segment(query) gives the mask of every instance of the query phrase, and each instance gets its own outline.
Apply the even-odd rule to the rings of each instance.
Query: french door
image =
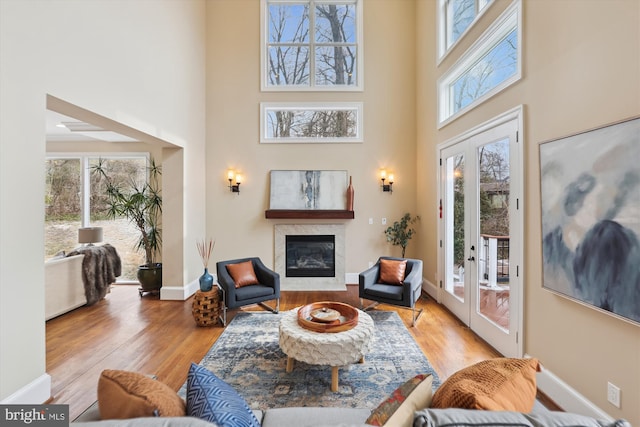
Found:
[[[441,206],[439,272],[440,283],[439,298],[457,317],[506,357],[521,357],[523,348],[518,338],[521,327],[522,291],[522,182],[523,170],[518,139],[521,109],[517,109],[477,128],[439,147],[440,163],[440,200]]]

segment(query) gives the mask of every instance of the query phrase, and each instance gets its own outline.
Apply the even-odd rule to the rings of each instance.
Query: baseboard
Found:
[[[438,291],[438,289],[436,285],[426,279],[423,278],[422,288],[424,292],[425,292],[437,301]]]
[[[42,404],[48,401],[51,397],[51,376],[45,373],[33,381],[12,394],[0,402],[2,404]]]
[[[182,287],[178,286],[163,286],[160,290],[160,300],[176,300],[183,301],[187,299],[196,292],[199,288],[199,280],[197,279]]]
[[[543,367],[540,373],[537,374],[537,388],[541,391],[565,411],[592,417],[598,419],[610,421],[615,419],[590,401],[550,371]],[[524,357],[531,357],[528,354]]]

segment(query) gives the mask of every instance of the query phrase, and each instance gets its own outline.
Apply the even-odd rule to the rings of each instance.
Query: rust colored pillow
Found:
[[[233,279],[235,283],[235,287],[238,288],[249,285],[258,284],[259,282],[255,273],[251,260],[240,263],[234,264],[229,264],[226,266],[227,270]]]
[[[541,371],[538,359],[495,358],[480,362],[456,372],[443,383],[434,393],[431,408],[447,408],[454,407],[459,408],[503,411],[530,412],[533,408],[537,390],[536,379],[536,372]]]
[[[398,261],[399,260],[394,260],[380,259],[380,282],[383,283],[393,285],[403,285],[403,281],[404,281],[407,262],[406,260]]]
[[[99,378],[97,391],[98,403],[101,419],[119,419],[160,416],[165,417],[177,417],[186,415],[186,408],[184,400],[173,390],[165,384],[148,376],[139,373],[117,370],[104,370]]]

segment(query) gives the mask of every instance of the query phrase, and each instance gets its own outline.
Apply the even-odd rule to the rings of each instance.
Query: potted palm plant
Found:
[[[411,238],[416,231],[409,226],[417,221],[421,218],[418,216],[412,217],[409,213],[405,213],[399,221],[395,221],[392,226],[388,227],[385,231],[386,239],[395,246],[401,246],[402,250],[401,258],[405,258],[405,251]]]
[[[141,292],[157,292],[162,286],[162,263],[158,261],[161,248],[161,230],[162,198],[159,186],[161,173],[161,169],[152,158],[147,167],[147,179],[140,183],[133,176],[124,182],[114,179],[106,166],[106,160],[100,158],[97,164],[91,167],[93,174],[97,175],[97,179],[104,182],[107,200],[106,215],[112,219],[120,217],[125,217],[133,223],[140,233],[135,249],[144,250],[145,256],[145,264],[139,266],[137,274],[138,279],[141,284]]]

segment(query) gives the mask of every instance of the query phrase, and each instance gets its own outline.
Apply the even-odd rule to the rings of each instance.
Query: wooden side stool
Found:
[[[192,306],[192,314],[198,326],[213,326],[217,324],[220,315],[221,305],[220,290],[216,285],[212,290],[205,292],[199,290],[195,293]]]

